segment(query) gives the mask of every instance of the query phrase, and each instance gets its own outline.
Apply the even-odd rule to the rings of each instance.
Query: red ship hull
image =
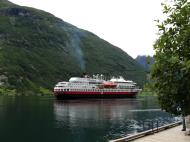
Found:
[[[77,92],[75,91],[55,91],[54,94],[57,98],[58,99],[70,99],[85,98],[135,98],[137,94],[137,92],[84,92],[80,91],[82,92],[78,91]]]

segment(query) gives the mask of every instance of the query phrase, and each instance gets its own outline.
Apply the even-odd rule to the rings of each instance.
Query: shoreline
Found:
[[[181,121],[177,121],[179,122],[174,123],[159,127],[157,130],[157,128],[151,129],[146,131],[131,135],[121,138],[113,140],[108,141],[111,142],[130,142],[128,141],[135,142],[143,142],[148,141],[146,142],[152,141],[156,142],[165,141],[169,142],[172,141],[189,142],[190,140],[190,136],[185,136],[184,132],[181,131]],[[172,137],[174,134],[175,138]],[[168,138],[170,139],[172,140],[168,140]]]

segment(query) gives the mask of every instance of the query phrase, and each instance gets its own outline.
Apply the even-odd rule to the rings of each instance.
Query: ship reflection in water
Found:
[[[167,113],[160,110],[157,102],[155,98],[149,97],[150,98],[136,99],[110,99],[104,100],[100,99],[94,100],[65,100],[63,101],[55,100],[54,105],[55,127],[64,130],[65,139],[66,137],[70,141],[72,141],[72,137],[74,137],[80,141],[106,141],[109,139],[117,138],[125,135],[131,133],[136,133],[140,128],[139,122],[147,120],[158,120],[164,123],[168,123],[174,120],[172,116]]]

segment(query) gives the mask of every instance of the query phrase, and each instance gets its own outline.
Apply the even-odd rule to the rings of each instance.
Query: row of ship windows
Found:
[[[72,82],[69,84],[75,84],[79,85],[84,84],[102,84],[102,82]]]
[[[70,85],[69,87],[79,88],[83,87],[87,88],[88,87],[95,87],[93,86],[80,86],[82,85],[78,86]]]
[[[57,91],[87,91],[91,92],[89,91],[94,92],[103,92],[101,91],[106,92],[116,92],[114,91],[118,92],[122,92],[127,90],[124,90],[120,89],[122,90],[116,89],[118,90],[112,89],[101,89],[103,90],[95,89],[57,89]],[[129,90],[130,90],[130,89],[129,88]]]
[[[75,91],[77,89],[80,91],[80,90],[84,90],[84,89],[87,90],[88,90],[86,86],[83,86],[83,89],[78,89],[78,88],[81,88],[81,86],[70,86],[70,88],[76,88]],[[134,86],[122,87],[121,86],[118,88],[116,89],[134,89],[135,87]],[[67,91],[67,89],[62,89],[61,87],[56,89],[61,89],[65,91]],[[92,86],[92,89],[96,87]],[[75,89],[71,89],[73,90]],[[90,89],[91,91],[91,88]],[[105,89],[104,88],[104,90],[105,90]],[[110,89],[109,88],[109,90],[110,90]]]
[[[90,83],[69,83],[69,85],[88,85]]]
[[[134,88],[134,86],[126,86],[128,87],[124,86],[120,86],[119,88],[123,89]]]
[[[86,83],[82,83],[78,84],[77,83],[73,83],[68,85],[73,86],[78,87],[76,86],[80,87],[82,85],[88,85],[86,84],[91,85],[98,85],[98,83],[88,83],[90,84]],[[134,88],[136,86],[129,86],[131,85],[127,86],[123,85],[119,85],[120,88]]]

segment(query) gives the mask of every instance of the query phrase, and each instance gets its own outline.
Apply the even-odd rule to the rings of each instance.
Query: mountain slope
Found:
[[[125,52],[91,33],[87,31],[78,28],[57,18],[46,12],[32,8],[18,6],[5,0],[0,0],[0,85],[4,90],[20,94],[29,94],[44,93],[52,89],[55,83],[61,80],[66,80],[73,76],[80,76],[84,71],[91,75],[95,73],[102,73],[109,77],[113,75],[116,76],[122,75],[128,79],[132,79],[141,85],[145,82],[145,73],[141,66]],[[1,88],[0,93],[3,92]]]

